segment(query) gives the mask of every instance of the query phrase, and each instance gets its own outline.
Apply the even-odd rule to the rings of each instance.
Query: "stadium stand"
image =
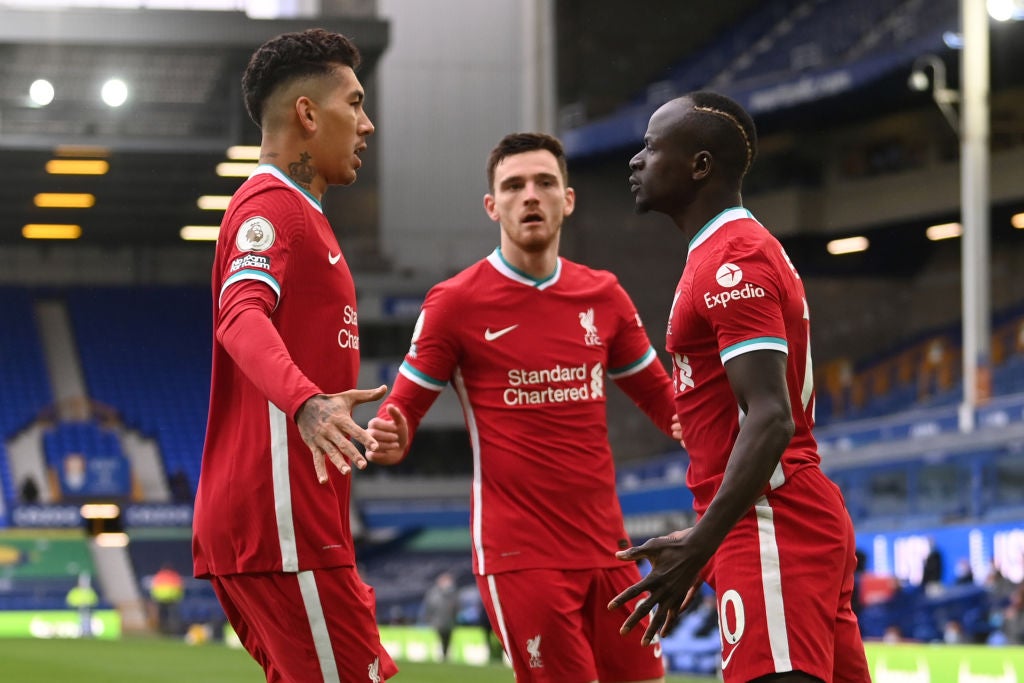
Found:
[[[67,299],[90,397],[116,408],[126,425],[156,439],[160,446],[168,476],[181,469],[187,477],[193,493],[198,479],[209,395],[211,327],[209,293],[207,289],[161,287],[123,288],[111,287],[75,290],[68,292]]]

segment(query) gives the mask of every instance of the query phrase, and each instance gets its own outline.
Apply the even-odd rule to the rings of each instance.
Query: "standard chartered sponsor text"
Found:
[[[549,403],[561,403],[573,401],[584,401],[600,397],[604,394],[591,391],[592,382],[587,380],[594,373],[588,373],[588,365],[584,363],[578,366],[565,366],[558,364],[551,367],[537,370],[523,369],[512,369],[507,372],[509,387],[503,391],[503,399],[506,405],[537,405]],[[603,377],[603,369],[598,362],[594,367],[594,372]],[[571,386],[553,386],[551,385],[571,383]]]

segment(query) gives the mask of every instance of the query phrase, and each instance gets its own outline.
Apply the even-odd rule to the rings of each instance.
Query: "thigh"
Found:
[[[568,576],[575,573],[556,570],[525,570],[476,577],[485,608],[494,630],[498,635],[513,666],[517,683],[590,683],[598,678],[593,656],[584,628],[583,609],[587,585]]]
[[[835,661],[837,626],[844,598],[848,607],[852,580],[854,549],[849,519],[837,489],[825,477],[802,476],[762,498],[731,532],[716,554],[712,580],[717,597],[723,649],[723,677],[727,683],[750,680],[775,673],[801,671],[822,680],[832,680]]]
[[[384,681],[398,670],[381,644],[376,624],[373,592],[359,578],[354,568],[345,567],[301,572],[276,574],[247,574],[219,577],[219,583],[236,610],[248,638],[263,656],[263,661],[245,645],[264,667],[269,681],[286,683],[335,682],[353,680]]]
[[[589,570],[591,581],[586,610],[589,638],[596,662],[599,680],[603,683],[612,683],[658,679],[664,677],[664,668],[661,656],[661,646],[657,640],[648,647],[641,646],[641,639],[649,623],[649,618],[645,618],[630,633],[623,636],[619,631],[626,618],[632,611],[639,597],[613,611],[608,611],[607,606],[611,599],[642,578],[636,564],[624,564],[620,566]]]

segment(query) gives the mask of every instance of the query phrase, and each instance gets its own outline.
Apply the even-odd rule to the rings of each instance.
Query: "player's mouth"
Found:
[[[629,177],[630,190],[634,195],[638,191],[641,185],[639,179],[634,176]]]
[[[362,152],[368,148],[365,143],[358,146],[354,151],[355,164],[355,168],[359,169],[362,165],[362,161],[360,156]]]
[[[539,224],[544,222],[544,218],[542,214],[538,213],[528,213],[521,218],[521,223],[528,225],[533,224]]]

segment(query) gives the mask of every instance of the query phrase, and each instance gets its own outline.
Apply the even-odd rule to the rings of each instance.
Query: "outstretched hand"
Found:
[[[367,429],[370,435],[378,444],[376,448],[367,450],[366,459],[375,464],[386,465],[392,465],[401,461],[408,446],[408,422],[398,407],[393,404],[387,404],[386,409],[389,419],[377,417],[372,418],[368,424]]]
[[[318,480],[322,484],[328,482],[327,459],[341,472],[345,476],[351,472],[350,462],[360,469],[366,468],[367,461],[349,438],[356,438],[368,451],[378,448],[376,440],[352,420],[352,409],[360,404],[381,399],[387,391],[386,384],[372,390],[356,389],[329,395],[316,395],[308,399],[299,410],[296,416],[296,422],[301,436],[313,454],[314,466]]]
[[[636,597],[649,593],[648,597],[639,600],[621,627],[620,633],[625,634],[630,631],[657,606],[642,640],[643,645],[649,645],[657,635],[668,636],[679,622],[680,616],[693,599],[701,583],[700,573],[706,561],[698,549],[687,543],[687,537],[692,529],[684,529],[665,536],[653,538],[643,544],[615,553],[619,560],[634,562],[641,559],[648,559],[653,567],[647,576],[615,597],[608,606],[609,610],[616,609]]]

